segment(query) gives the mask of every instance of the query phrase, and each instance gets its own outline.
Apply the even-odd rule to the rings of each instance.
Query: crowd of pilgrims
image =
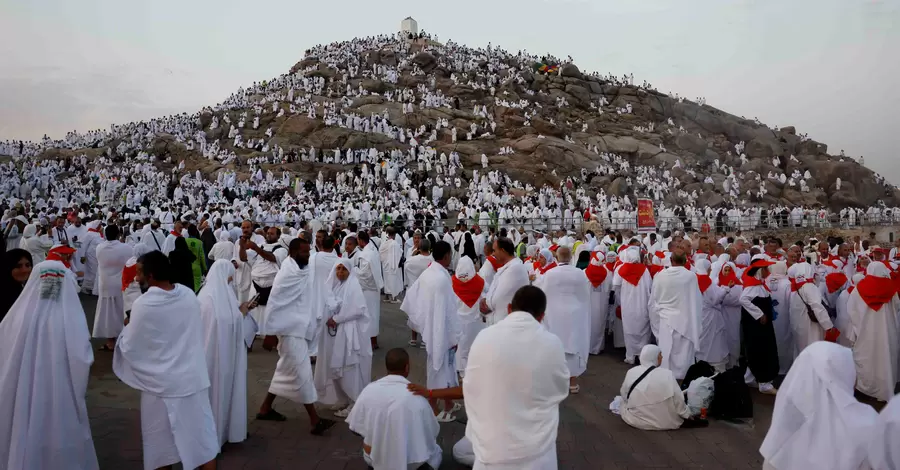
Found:
[[[246,221],[229,229],[205,216],[197,225],[178,216],[171,225],[157,219],[128,236],[115,223],[57,220],[45,249],[17,248],[4,253],[1,336],[8,360],[0,369],[6,396],[3,415],[9,416],[3,455],[10,468],[98,468],[84,402],[92,354],[89,338],[102,338],[101,351],[113,351],[113,370],[123,382],[141,392],[141,422],[145,469],[162,468],[180,461],[185,468],[215,468],[215,457],[226,442],[242,442],[247,436],[247,355],[255,346],[279,352],[274,376],[255,419],[285,421],[272,404],[277,396],[305,406],[312,435],[323,435],[336,421],[319,416],[323,404],[362,438],[363,460],[374,469],[438,468],[443,455],[437,440],[439,423],[452,422],[463,405],[468,417],[466,436],[452,446],[453,459],[476,468],[555,469],[559,403],[577,392],[591,356],[623,348],[630,369],[609,409],[638,430],[668,430],[706,425],[717,376],[731,376],[777,398],[771,427],[760,450],[767,468],[790,469],[820,463],[828,468],[897,468],[891,449],[900,431],[897,398],[879,413],[853,396],[857,391],[883,403],[892,399],[900,374],[900,240],[892,248],[876,240],[811,239],[786,246],[780,240],[666,231],[641,235],[625,232],[524,231],[466,226],[409,229],[401,224],[361,229],[355,222],[330,225],[301,222],[298,230]],[[426,384],[409,383],[409,354],[396,344],[386,354],[387,377],[372,379],[372,356],[378,345],[382,302],[399,303],[412,333],[407,347],[426,349]],[[92,333],[88,331],[78,292],[99,296]],[[30,408],[25,398],[51,404],[52,414]],[[719,400],[733,400],[733,390],[718,389]],[[710,372],[697,377],[698,364]]]
[[[576,227],[580,218],[596,217],[605,226],[617,230],[634,229],[637,197],[653,199],[661,228],[689,231],[708,225],[722,231],[782,227],[842,227],[900,222],[900,211],[880,203],[868,208],[845,208],[835,213],[824,207],[761,205],[767,181],[809,192],[810,169],[749,175],[717,158],[712,165],[682,165],[680,158],[670,168],[640,164],[582,141],[576,131],[587,131],[587,122],[566,120],[566,140],[599,155],[599,164],[540,187],[512,178],[491,160],[496,156],[515,158],[516,148],[503,145],[497,155],[461,156],[457,151],[439,152],[436,144],[493,138],[497,125],[493,111],[499,108],[521,109],[528,125],[537,116],[553,124],[567,104],[543,105],[545,91],[526,90],[520,72],[529,70],[535,62],[567,62],[520,51],[514,54],[495,47],[473,49],[452,42],[424,44],[455,83],[488,93],[487,104],[463,102],[445,95],[437,86],[436,77],[418,67],[410,41],[392,36],[381,36],[316,46],[293,72],[240,89],[223,102],[190,115],[186,113],[83,133],[71,132],[62,139],[43,138],[40,142],[8,141],[0,143],[0,154],[12,157],[0,167],[0,208],[4,209],[1,229],[6,237],[21,237],[25,224],[46,225],[51,217],[81,212],[103,219],[112,211],[130,215],[131,220],[163,216],[170,212],[216,213],[226,225],[248,219],[267,224],[292,224],[316,218],[326,223],[351,220],[363,223],[455,216],[471,224],[550,229]],[[279,125],[290,116],[303,116],[365,134],[380,134],[401,145],[391,149],[282,146],[286,141],[273,138]],[[388,111],[361,113],[353,102],[374,97],[363,85],[364,80],[378,80],[390,85],[377,99],[402,106],[403,116],[415,115],[415,119],[393,119]],[[726,202],[721,207],[706,207],[697,191],[686,191],[674,172],[675,167],[714,187]],[[222,166],[211,174],[185,171],[185,160],[156,145],[165,135],[195,160],[216,162]],[[454,108],[472,112],[473,122],[466,128],[455,127],[447,118],[430,118],[417,111],[429,108]],[[302,182],[283,166],[297,162],[328,164],[330,169]],[[594,176],[626,178],[626,194],[612,195],[590,185]],[[665,123],[648,123],[649,129],[674,134],[688,132],[670,117]],[[371,51],[394,56],[397,65],[365,64]],[[589,105],[597,112],[632,113],[630,105],[617,110],[603,99]],[[746,163],[745,142],[737,142],[727,156]],[[620,85],[630,85],[634,78],[608,75],[601,78]],[[404,73],[421,79],[416,86],[403,86],[398,78]],[[782,169],[798,159],[773,157],[771,166]],[[52,150],[74,151],[75,157],[46,158]],[[877,174],[875,183],[890,188],[884,178]],[[322,74],[319,65],[326,64],[331,74]],[[524,98],[511,99],[510,89]]]
[[[669,168],[636,165],[619,155],[598,152],[604,164],[540,189],[512,179],[485,156],[467,172],[456,152],[438,154],[430,142],[489,138],[497,126],[487,105],[475,105],[476,124],[460,130],[441,119],[414,127],[401,126],[385,114],[360,115],[351,105],[370,93],[349,81],[372,77],[394,85],[405,66],[422,75],[405,40],[381,36],[316,47],[307,54],[339,71],[333,80],[314,73],[314,65],[240,91],[218,106],[187,114],[37,142],[5,142],[0,152],[13,158],[0,168],[4,244],[0,336],[7,359],[0,367],[5,421],[0,457],[6,468],[98,468],[84,399],[93,355],[89,338],[103,339],[117,377],[140,392],[144,468],[212,468],[224,443],[244,441],[247,434],[247,355],[255,346],[278,351],[275,373],[255,419],[285,421],[272,404],[280,396],[306,407],[311,434],[323,435],[336,421],[320,416],[316,403],[327,406],[362,438],[362,458],[374,469],[438,468],[443,455],[436,434],[464,405],[468,419],[465,437],[453,445],[453,459],[479,469],[555,469],[559,403],[579,391],[590,356],[621,347],[631,368],[609,408],[636,429],[659,430],[706,425],[702,377],[684,380],[699,360],[716,374],[735,374],[777,399],[771,428],[760,450],[768,468],[899,468],[891,448],[900,434],[900,400],[894,399],[879,414],[854,398],[854,389],[882,402],[890,400],[899,377],[900,253],[874,240],[806,240],[786,247],[780,240],[702,235],[772,227],[824,227],[896,222],[900,212],[880,205],[866,210],[755,206],[766,186],[717,161],[727,207],[698,207],[698,194],[685,192]],[[490,92],[494,106],[523,109],[527,120],[553,111],[532,99],[510,100],[502,87],[521,85],[519,73],[538,58],[494,49],[469,49],[451,42],[433,46],[455,82]],[[324,120],[325,125],[383,134],[410,146],[408,150],[284,148],[272,142],[273,128],[259,126],[289,114]],[[400,304],[412,333],[407,346],[426,349],[426,385],[409,383],[409,353],[393,344],[385,356],[387,376],[371,380],[383,302]],[[395,88],[381,97],[411,114],[422,108],[467,106],[435,89],[434,77],[415,88]],[[159,135],[168,134],[193,153],[229,166],[207,176],[153,150]],[[299,161],[343,165],[341,172],[300,182],[276,166]],[[638,196],[656,202],[659,233],[633,237]],[[631,193],[622,197],[584,189],[594,176],[626,176]],[[359,59],[373,48],[396,53],[399,65],[366,67]],[[97,157],[39,158],[50,149],[102,149]],[[93,330],[89,332],[78,293],[98,296]],[[809,172],[766,176],[808,192]],[[607,232],[578,230],[594,218]],[[592,102],[597,112],[632,112]],[[653,127],[685,133],[671,120]],[[673,190],[684,204],[661,203]],[[221,127],[221,138],[208,141],[207,132]],[[452,213],[460,223],[444,224]],[[742,142],[734,150],[744,160]]]

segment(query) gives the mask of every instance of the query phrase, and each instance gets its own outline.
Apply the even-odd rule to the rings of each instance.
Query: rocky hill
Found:
[[[640,166],[668,173],[680,182],[682,192],[671,189],[661,197],[667,205],[691,203],[699,207],[746,203],[750,204],[840,208],[900,204],[900,193],[853,159],[829,155],[827,145],[802,137],[792,126],[773,130],[758,122],[735,116],[710,106],[661,93],[647,86],[634,86],[625,79],[582,73],[575,63],[559,62],[559,70],[548,74],[535,69],[533,59],[516,54],[422,41],[397,40],[344,43],[313,49],[284,76],[245,91],[246,103],[241,107],[208,108],[199,113],[198,125],[209,142],[218,139],[222,148],[232,150],[241,160],[272,153],[233,147],[226,125],[211,129],[210,123],[227,115],[234,124],[242,113],[262,106],[257,130],[247,124],[241,132],[243,140],[263,138],[271,149],[279,147],[288,153],[305,149],[349,149],[408,150],[410,144],[381,133],[364,132],[323,122],[324,105],[334,102],[343,114],[387,116],[392,125],[415,129],[424,126],[429,132],[445,119],[450,128],[439,128],[435,140],[422,144],[435,149],[437,154],[457,152],[468,175],[481,166],[482,153],[488,157],[490,169],[500,169],[522,183],[559,185],[569,176],[579,186],[586,168],[588,191],[620,196],[645,196],[648,189],[637,182],[636,175],[623,172],[593,174],[598,165],[609,165],[609,153],[627,159],[632,170]],[[174,162],[185,160],[188,170],[200,169],[210,175],[224,165],[208,160],[171,135],[157,134],[149,151]],[[323,77],[326,86],[317,93],[297,92],[307,104],[317,108],[316,118],[310,118],[305,111],[276,113],[274,109],[285,110],[294,102],[285,100],[288,90],[282,83],[285,77]],[[262,165],[263,169],[286,169],[308,179],[322,170],[336,172],[341,166],[307,162]],[[807,193],[777,179],[783,173],[789,177],[796,171],[810,173]],[[449,106],[423,107],[418,104],[424,93],[440,93],[453,104]],[[396,97],[405,90],[414,91],[416,107],[408,114]],[[731,167],[740,186],[737,198],[722,189]],[[76,154],[81,151],[51,150],[45,156]],[[458,129],[458,140],[453,142],[451,128]],[[471,140],[465,138],[470,129],[477,129]],[[274,131],[270,138],[264,134],[269,127]],[[386,71],[397,72],[386,80]]]

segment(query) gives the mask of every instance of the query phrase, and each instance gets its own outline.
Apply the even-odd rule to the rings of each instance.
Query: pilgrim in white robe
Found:
[[[590,311],[591,287],[583,271],[567,264],[548,270],[534,285],[543,290],[547,298],[547,306],[543,322],[544,328],[559,337],[563,345],[570,377],[579,377],[586,370],[590,346],[591,320]]]
[[[698,285],[701,289],[702,303],[702,311],[700,321],[700,343],[696,353],[696,358],[707,362],[719,371],[724,371],[728,356],[728,350],[725,329],[725,323],[721,307],[727,293],[725,289],[713,283],[709,275],[710,265],[709,260],[698,260],[695,266],[698,278]],[[701,283],[701,277],[706,281]]]
[[[425,342],[428,360],[426,362],[427,387],[433,389],[449,388],[458,386],[458,380],[456,371],[455,356],[461,329],[460,320],[457,314],[456,295],[453,290],[450,274],[440,262],[433,262],[422,274],[414,285],[409,289],[401,307],[419,328]]]
[[[779,363],[779,375],[786,375],[790,368],[796,355],[790,316],[790,303],[791,287],[790,280],[787,276],[787,267],[785,262],[779,262],[769,267],[770,274],[765,281],[773,301],[773,309],[777,314],[773,324],[775,332]]]
[[[368,312],[365,299],[356,275],[353,271],[352,260],[337,257],[337,262],[332,267],[321,293],[325,299],[324,304],[324,320],[323,325],[328,331],[324,334],[319,334],[319,353],[315,367],[314,382],[320,402],[327,405],[353,405],[371,380],[372,354],[371,344],[368,334]],[[349,272],[348,278],[342,282],[336,275],[337,266],[341,266]],[[336,324],[336,328],[327,327],[328,320],[333,320]]]
[[[596,355],[604,351],[607,329],[609,323],[610,299],[610,291],[612,284],[612,277],[600,259],[592,255],[589,266],[585,270],[585,274],[590,284],[590,344],[589,353]]]
[[[97,470],[99,466],[92,439],[85,398],[93,356],[87,324],[78,296],[78,288],[74,273],[61,262],[50,260],[35,265],[23,291],[0,324],[0,340],[4,346],[4,359],[0,365],[0,469],[52,469]]]
[[[465,435],[471,443],[476,457],[474,469],[556,470],[556,441],[559,422],[559,404],[568,396],[570,373],[566,364],[565,351],[560,338],[545,329],[529,312],[513,312],[502,321],[482,331],[475,340],[471,349],[465,375],[465,401],[468,419]]]
[[[631,276],[630,272],[626,275],[629,279],[624,278],[622,269],[640,271],[638,267],[633,268],[629,266],[640,262],[639,251],[633,247],[624,251],[622,255],[623,264],[616,269],[613,279],[613,284],[621,311],[621,317],[626,349],[626,362],[632,363],[645,345],[649,344],[651,337],[651,327],[648,309],[652,279],[645,267],[639,276]]]
[[[306,265],[301,268],[293,257],[288,256],[282,263],[279,271],[275,278],[267,307],[268,311],[266,329],[267,334],[278,336],[278,349],[279,357],[268,392],[301,404],[310,404],[317,401],[317,396],[309,352],[309,343],[315,336],[316,323],[312,309],[312,286],[313,268]]]
[[[117,240],[103,242],[96,248],[98,265],[98,298],[95,315],[92,336],[96,338],[117,338],[124,327],[125,310],[122,280],[125,266],[134,253],[133,248]]]
[[[640,352],[640,365],[630,368],[620,388],[621,403],[619,408],[622,419],[631,426],[643,430],[671,430],[678,429],[685,419],[691,418],[691,414],[685,402],[684,396],[672,372],[660,364],[659,357],[661,350],[657,345],[645,345]],[[648,374],[639,382],[636,381],[646,373]],[[651,372],[647,373],[651,367],[655,367]],[[665,357],[663,352],[663,362]]]
[[[169,291],[153,286],[133,304],[129,324],[125,326],[116,344],[113,369],[120,380],[141,392],[141,425],[143,445],[144,468],[154,469],[181,462],[184,468],[195,468],[215,458],[220,449],[208,393],[210,383],[203,345],[203,327],[200,315],[200,305],[193,291],[185,286],[176,284]]]
[[[890,275],[883,263],[872,262],[868,267],[866,278],[861,281],[850,295],[847,306],[851,320],[851,329],[845,333],[851,343],[858,376],[856,383],[857,390],[882,401],[887,401],[893,396],[896,384],[900,377],[900,335],[897,316],[900,311],[900,300],[895,293],[887,301],[887,294],[890,290]]]
[[[98,228],[100,223],[99,221],[94,221],[88,224],[88,229],[84,236],[84,240],[80,240],[82,247],[81,253],[84,258],[84,276],[82,284],[83,291],[95,295],[99,295],[99,291],[97,283],[98,267],[97,249],[100,244],[104,242]]]
[[[789,303],[789,312],[795,348],[795,356],[812,343],[823,340],[825,336],[825,331],[833,328],[832,322],[823,304],[821,292],[815,285],[813,281],[814,272],[812,266],[807,263],[798,263],[791,266],[787,272],[792,285]],[[808,308],[812,310],[817,322],[813,322],[808,315]]]
[[[433,260],[432,255],[425,255],[417,254],[406,259],[404,266],[404,275],[406,288],[412,286],[419,277]]]
[[[436,441],[440,428],[432,409],[426,399],[412,394],[407,388],[410,382],[403,376],[391,374],[368,385],[362,392],[347,419],[350,430],[363,437],[363,456],[366,464],[377,470],[393,470],[416,469],[426,463],[433,469],[439,468],[442,460],[442,450]]]
[[[515,293],[522,287],[530,284],[529,276],[522,261],[517,258],[512,258],[499,268],[493,278],[484,300],[491,312],[485,316],[486,325],[490,326],[498,323],[507,316],[509,306]]]
[[[353,257],[354,266],[357,270],[357,275],[364,294],[369,315],[369,322],[368,333],[370,337],[377,337],[380,330],[380,312],[381,302],[380,293],[384,285],[381,269],[381,264],[378,251],[373,243],[369,242],[364,249],[358,250]]]
[[[208,257],[211,261],[222,260],[226,260],[230,261],[234,255],[235,244],[230,241],[230,235],[228,231],[223,229],[218,233],[217,240],[218,240],[209,251]]]
[[[400,264],[403,252],[402,243],[392,238],[385,238],[378,249],[382,268],[384,288],[384,293],[393,299],[403,291],[403,273]]]
[[[457,311],[460,327],[460,334],[456,356],[456,371],[464,379],[466,367],[471,346],[477,336],[486,326],[484,319],[479,310],[479,304],[484,295],[484,279],[475,273],[473,261],[468,257],[461,257],[457,265],[457,269],[452,277],[452,285],[458,301],[457,306]]]
[[[869,453],[869,461],[873,469],[900,469],[900,455],[897,451],[897,444],[900,440],[900,395],[895,395],[880,413],[878,419],[877,428],[872,434],[873,438]]]
[[[313,270],[311,293],[313,318],[315,322],[313,337],[309,340],[309,355],[312,357],[318,357],[319,340],[325,328],[324,326],[326,309],[325,304],[328,297],[328,291],[326,282],[334,270],[335,265],[339,262],[340,258],[333,251],[317,251],[311,255],[309,263]]]
[[[247,350],[244,343],[243,318],[245,314],[241,312],[232,283],[235,269],[230,260],[222,260],[212,263],[204,284],[198,295],[200,306],[200,315],[203,325],[205,354],[210,383],[209,397],[218,437],[218,442],[220,447],[227,442],[235,443],[244,441],[247,436]]]
[[[849,470],[870,469],[868,446],[876,437],[878,418],[874,409],[855,400],[853,389],[856,373],[852,352],[847,348],[831,343],[820,341],[810,345],[798,356],[778,391],[771,425],[759,450],[764,460],[763,469],[768,470],[820,469]]]
[[[696,275],[682,266],[673,266],[656,274],[652,286],[650,310],[652,315],[658,315],[659,324],[657,340],[663,356],[662,367],[671,371],[676,379],[683,379],[688,369],[695,361],[696,352],[700,346],[700,319],[703,308],[703,302]]]

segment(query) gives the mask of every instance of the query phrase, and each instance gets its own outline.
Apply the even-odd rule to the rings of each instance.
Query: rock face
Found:
[[[457,129],[458,141],[452,143],[450,129],[440,128],[436,140],[426,144],[443,153],[459,152],[466,176],[481,168],[480,155],[488,155],[492,169],[502,170],[523,183],[558,185],[568,177],[580,182],[582,168],[591,171],[608,162],[606,153],[615,154],[633,167],[642,166],[661,173],[668,170],[686,192],[698,194],[697,205],[718,206],[740,202],[723,191],[724,164],[733,169],[741,183],[740,199],[745,199],[746,190],[757,191],[761,183],[768,193],[756,203],[792,206],[867,207],[882,201],[889,206],[900,206],[900,192],[877,181],[874,173],[851,159],[827,155],[827,145],[801,137],[793,126],[776,130],[712,107],[581,71],[574,63],[566,63],[549,76],[515,62],[513,54],[490,65],[480,52],[469,61],[459,59],[439,45],[413,46],[408,53],[387,46],[358,52],[359,57],[351,62],[367,72],[347,77],[347,64],[309,54],[290,69],[291,75],[324,78],[325,90],[309,99],[317,105],[317,118],[309,119],[304,111],[275,118],[275,113],[263,113],[259,130],[243,129],[242,137],[260,139],[269,126],[275,133],[266,143],[282,147],[286,153],[303,149],[365,148],[409,150],[409,144],[379,133],[365,133],[322,122],[322,106],[327,102],[357,116],[386,116],[392,125],[411,129],[432,128],[439,118]],[[637,184],[627,185],[626,173],[591,175],[587,189],[622,196],[635,196],[646,189]],[[151,151],[185,158],[189,169],[205,169],[211,164],[196,151],[190,152],[171,136],[157,135]],[[243,158],[259,154],[252,150],[233,148],[224,126],[209,131],[211,113],[206,111],[198,118],[209,140],[219,139],[221,146]],[[791,175],[795,171],[811,173],[809,193],[767,178],[770,173]],[[441,93],[453,106],[422,108],[422,88]],[[415,90],[415,110],[409,115],[395,99],[405,89]],[[269,166],[274,169],[283,168],[308,177],[318,171],[313,164]],[[397,71],[396,81],[369,72],[374,69]],[[665,198],[667,203],[685,203],[673,190]],[[496,127],[475,111],[475,107],[488,111]],[[472,124],[478,129],[475,140],[464,140]],[[347,89],[365,91],[362,96],[343,97]],[[232,123],[246,109],[228,110]],[[491,72],[503,78],[484,85]],[[512,147],[513,155],[499,155],[500,148]],[[69,154],[73,151],[52,150],[46,156]],[[743,141],[745,160],[735,148]],[[774,156],[780,158],[779,168],[773,165]],[[835,184],[837,177],[843,182],[839,191]],[[100,154],[104,149],[86,149]]]

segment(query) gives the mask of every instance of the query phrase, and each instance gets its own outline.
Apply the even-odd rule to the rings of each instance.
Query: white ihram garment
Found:
[[[650,311],[659,317],[659,336],[657,340],[663,355],[662,367],[671,371],[676,379],[683,379],[687,370],[695,361],[695,355],[700,346],[700,319],[703,308],[703,302],[696,275],[682,266],[674,266],[657,273],[653,282]]]
[[[869,468],[867,446],[877,437],[874,433],[877,429],[877,414],[870,406],[857,402],[853,391],[856,374],[852,352],[848,348],[822,341],[811,344],[797,357],[790,371],[779,389],[770,426],[759,452],[764,457],[764,468],[778,470],[809,469],[855,470]]]
[[[476,457],[476,468],[498,469],[503,468],[556,470],[555,445],[559,422],[559,405],[568,395],[570,373],[566,364],[564,348],[558,337],[548,331],[528,312],[513,312],[502,321],[482,331],[472,346],[466,371],[465,390],[468,419],[466,437],[471,441]]]
[[[221,447],[227,442],[241,442],[247,438],[247,350],[244,343],[243,315],[240,311],[235,292],[228,278],[234,277],[235,269],[230,260],[221,260],[212,263],[204,284],[198,295],[201,319],[203,323],[206,360],[210,380],[209,397],[218,436],[218,442]]]
[[[319,353],[315,368],[314,381],[319,401],[325,405],[346,404],[356,401],[363,389],[371,380],[372,351],[368,331],[368,313],[363,293],[352,267],[352,260],[340,259],[332,268],[324,285],[324,291],[319,293],[325,298],[323,325],[327,332],[319,334]],[[350,272],[349,278],[341,282],[336,276],[337,265],[341,265]],[[331,318],[337,323],[337,329],[332,331],[324,324]]]
[[[465,303],[457,296],[457,313],[460,325],[460,335],[455,359],[457,373],[463,378],[471,346],[477,336],[486,326],[480,311],[479,304],[484,295],[483,288],[481,294],[474,304],[470,306]],[[467,257],[463,257],[458,261],[455,277],[466,284],[470,282],[478,282],[476,277],[473,261]]]
[[[308,344],[315,335],[315,323],[311,307],[312,300],[311,281],[314,275],[313,268],[305,265],[302,269],[293,258],[289,257],[283,262],[275,278],[269,300],[266,330],[269,334],[278,336],[279,341],[278,346],[279,357],[268,392],[304,405],[314,403],[317,399],[309,353]]]
[[[363,453],[366,463],[375,469],[393,470],[416,469],[426,462],[434,469],[439,468],[442,458],[442,450],[436,441],[440,428],[432,410],[426,399],[412,394],[408,390],[409,381],[400,375],[388,375],[383,378],[368,385],[362,392],[347,419],[350,430],[362,436],[364,445],[369,446],[371,450],[370,454]]]
[[[358,270],[357,273],[361,287],[362,287],[369,314],[369,326],[368,333],[370,337],[377,337],[380,330],[380,317],[381,303],[380,294],[381,290],[384,286],[381,269],[381,264],[378,252],[373,243],[369,243],[364,250],[357,250],[353,256],[354,266]]]
[[[606,278],[597,286],[590,285],[590,315],[591,319],[590,336],[590,354],[600,354],[605,348],[605,344],[607,328],[609,321],[610,306],[609,301],[609,294],[612,284],[612,275],[607,271]],[[606,270],[602,265],[600,268]]]
[[[495,275],[485,296],[485,300],[491,312],[486,317],[486,322],[488,326],[496,324],[505,318],[509,312],[508,309],[514,295],[520,288],[530,284],[528,274],[522,261],[517,258],[513,258],[497,270]]]
[[[590,307],[591,287],[583,271],[570,265],[566,264],[551,269],[544,274],[535,285],[546,293],[547,306],[542,325],[549,331],[559,337],[565,350],[567,363],[571,377],[577,377],[583,374],[586,369],[590,346],[590,336],[591,328]]]
[[[96,256],[98,263],[97,289],[99,298],[98,298],[92,336],[96,338],[116,338],[124,327],[124,315],[125,309],[122,285],[122,273],[126,264],[133,254],[134,250],[129,246],[115,240],[102,242],[96,249]]]
[[[99,468],[92,439],[85,399],[90,367],[93,360],[87,323],[78,296],[78,288],[74,273],[59,261],[46,261],[35,265],[23,291],[0,324],[0,341],[3,345],[4,359],[0,365],[0,469],[54,469],[95,470]]]
[[[123,330],[117,342],[112,369],[124,383],[142,392],[141,405],[141,422],[145,469],[153,469],[180,462],[186,468],[195,468],[215,458],[219,451],[215,424],[210,405],[208,391],[210,384],[203,346],[203,332],[199,302],[191,289],[181,285],[175,285],[168,291],[153,286],[133,304],[129,324]]]
[[[461,327],[457,311],[457,298],[453,289],[450,275],[446,268],[438,262],[433,262],[422,274],[417,281],[408,291],[401,308],[421,330],[422,337],[425,342],[428,359],[426,363],[427,387],[434,389],[448,388],[458,386],[455,359],[456,350],[451,350],[458,345]]]
[[[621,317],[626,349],[626,358],[638,356],[642,347],[650,342],[651,331],[648,306],[652,281],[649,272],[645,271],[635,286],[623,279],[619,274],[620,265],[613,277],[613,288],[617,290],[617,295],[621,311]],[[638,261],[628,261],[627,254],[635,250],[626,249],[622,256],[628,263]]]
[[[327,292],[326,281],[333,271],[336,264],[340,259],[333,251],[329,252],[320,251],[312,254],[309,262],[315,274],[312,279],[312,287],[311,291],[312,299],[312,311],[315,321],[315,333],[309,342],[309,353],[312,358],[318,356],[319,339],[324,329],[325,315],[325,302],[328,296]]]
[[[402,257],[402,244],[398,242],[394,239],[386,238],[381,244],[379,248],[379,259],[383,269],[384,292],[388,295],[395,296],[399,294],[403,291],[403,286],[402,271],[399,265]]]

